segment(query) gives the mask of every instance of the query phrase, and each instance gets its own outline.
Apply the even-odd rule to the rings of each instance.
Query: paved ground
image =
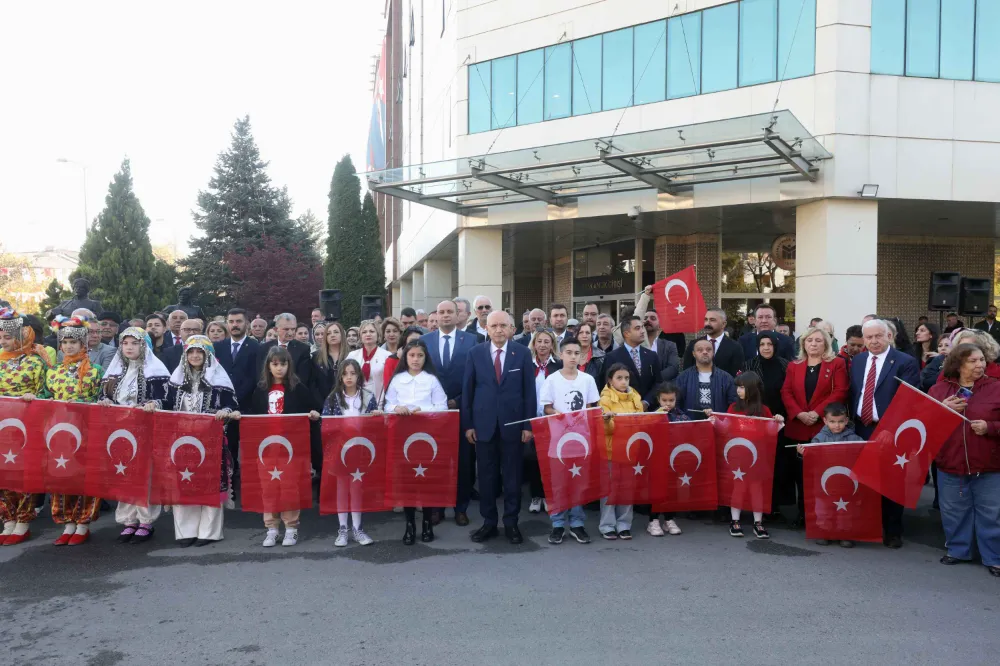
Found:
[[[936,563],[943,551],[937,514],[920,510],[907,516],[908,540],[900,552],[869,544],[850,550],[807,543],[802,534],[775,525],[770,542],[730,538],[724,525],[682,520],[683,536],[651,538],[639,529],[633,542],[547,545],[548,520],[524,513],[522,525],[527,541],[516,548],[499,539],[481,547],[467,540],[469,529],[443,523],[433,544],[402,545],[402,515],[381,513],[366,520],[375,545],[334,549],[336,518],[304,514],[302,541],[294,548],[261,549],[262,529],[255,515],[227,512],[225,541],[205,548],[175,549],[169,515],[160,519],[157,538],[142,546],[115,545],[113,520],[102,516],[91,544],[73,549],[50,546],[59,531],[45,515],[34,524],[40,535],[20,548],[0,548],[0,664],[435,664],[684,664],[763,663],[996,664],[1000,650],[1000,583],[978,565],[944,567]],[[596,513],[588,512],[588,527],[596,534]]]

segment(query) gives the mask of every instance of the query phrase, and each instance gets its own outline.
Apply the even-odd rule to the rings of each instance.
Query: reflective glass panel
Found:
[[[572,43],[573,49],[573,115],[581,115],[601,111],[601,87],[602,66],[601,55],[602,37],[598,35],[589,38],[578,40]]]
[[[490,130],[492,125],[491,120],[490,88],[491,76],[491,62],[472,64],[468,68],[469,112],[469,133],[475,133]]]
[[[669,19],[667,23],[667,45],[668,49],[667,66],[667,96],[671,99],[700,94],[701,66],[700,54],[701,30],[701,13],[697,12]]]
[[[517,79],[516,56],[508,56],[492,60],[492,97],[493,109],[491,121],[493,129],[516,125],[516,83]]]
[[[571,65],[571,45],[567,43],[545,48],[545,86],[544,114],[545,120],[566,117],[570,115]]]
[[[633,74],[634,104],[640,104],[665,100],[666,75],[666,20],[642,25],[634,27],[634,69]]]
[[[906,38],[906,76],[937,77],[939,72],[939,49],[940,5],[939,0],[907,0]]]
[[[633,58],[633,28],[628,28],[603,34],[603,77],[602,106],[604,110],[620,108],[632,105]]]
[[[815,69],[815,18],[816,0],[779,0],[778,11],[778,67],[779,79],[784,80],[796,78],[813,74]]]
[[[541,121],[543,116],[543,90],[544,82],[542,72],[544,54],[542,48],[517,55],[517,96],[518,100],[517,119],[517,124],[522,125]]]
[[[738,3],[731,3],[702,11],[702,43],[701,92],[707,93],[730,89],[737,87],[737,73],[739,14]]]
[[[740,59],[739,86],[752,85],[776,80],[777,0],[743,0],[740,4],[741,11],[740,22]]]
[[[1000,82],[1000,38],[998,38],[997,29],[1000,24],[1000,0],[978,0],[977,12],[976,45],[976,66],[975,79],[981,81]]]
[[[905,12],[906,0],[872,0],[871,17],[871,72],[877,74],[904,75]]]
[[[975,23],[975,0],[948,0],[941,5],[941,18],[940,77],[950,79],[969,80],[973,78],[974,29]]]

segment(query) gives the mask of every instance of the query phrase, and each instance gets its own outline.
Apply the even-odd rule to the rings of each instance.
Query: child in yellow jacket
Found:
[[[629,384],[629,371],[624,364],[617,363],[611,366],[607,372],[608,383],[601,392],[600,405],[604,413],[607,452],[609,461],[611,459],[614,428],[614,414],[640,413],[644,411],[640,395]],[[599,529],[603,538],[613,540],[620,538],[626,540],[631,539],[631,530],[633,515],[633,505],[609,505],[606,497],[600,500],[600,520]]]

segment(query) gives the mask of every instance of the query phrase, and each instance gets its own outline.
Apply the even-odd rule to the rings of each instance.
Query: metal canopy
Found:
[[[690,191],[695,185],[768,177],[816,181],[820,162],[833,156],[806,131],[790,111],[781,111],[636,133],[397,168],[367,173],[368,189],[454,213],[466,213],[489,206],[536,201],[562,207],[584,196],[648,189],[674,194]]]

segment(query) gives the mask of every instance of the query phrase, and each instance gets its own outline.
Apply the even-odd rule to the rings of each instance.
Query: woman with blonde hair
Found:
[[[208,326],[206,332],[207,337],[214,343],[224,341],[228,335],[228,333],[223,322],[213,321]]]
[[[314,365],[314,372],[312,373],[313,387],[317,394],[324,397],[330,394],[334,386],[340,363],[346,359],[351,350],[347,343],[347,334],[341,322],[325,322],[314,326],[315,342],[315,350],[312,355],[312,361]]]
[[[541,389],[547,377],[562,368],[562,362],[558,360],[559,350],[558,338],[551,330],[540,330],[533,333],[528,345],[534,362],[536,390],[536,416],[544,416],[544,408],[540,401]],[[544,492],[537,455],[533,442],[529,442],[524,449],[524,475],[528,482],[531,498],[529,513],[537,513],[547,509],[544,498]]]
[[[375,395],[377,403],[381,405],[383,390],[383,375],[386,361],[392,354],[383,347],[379,347],[380,337],[379,330],[374,320],[365,320],[358,326],[361,347],[349,353],[347,357],[357,361],[361,366],[366,385],[370,388]]]

